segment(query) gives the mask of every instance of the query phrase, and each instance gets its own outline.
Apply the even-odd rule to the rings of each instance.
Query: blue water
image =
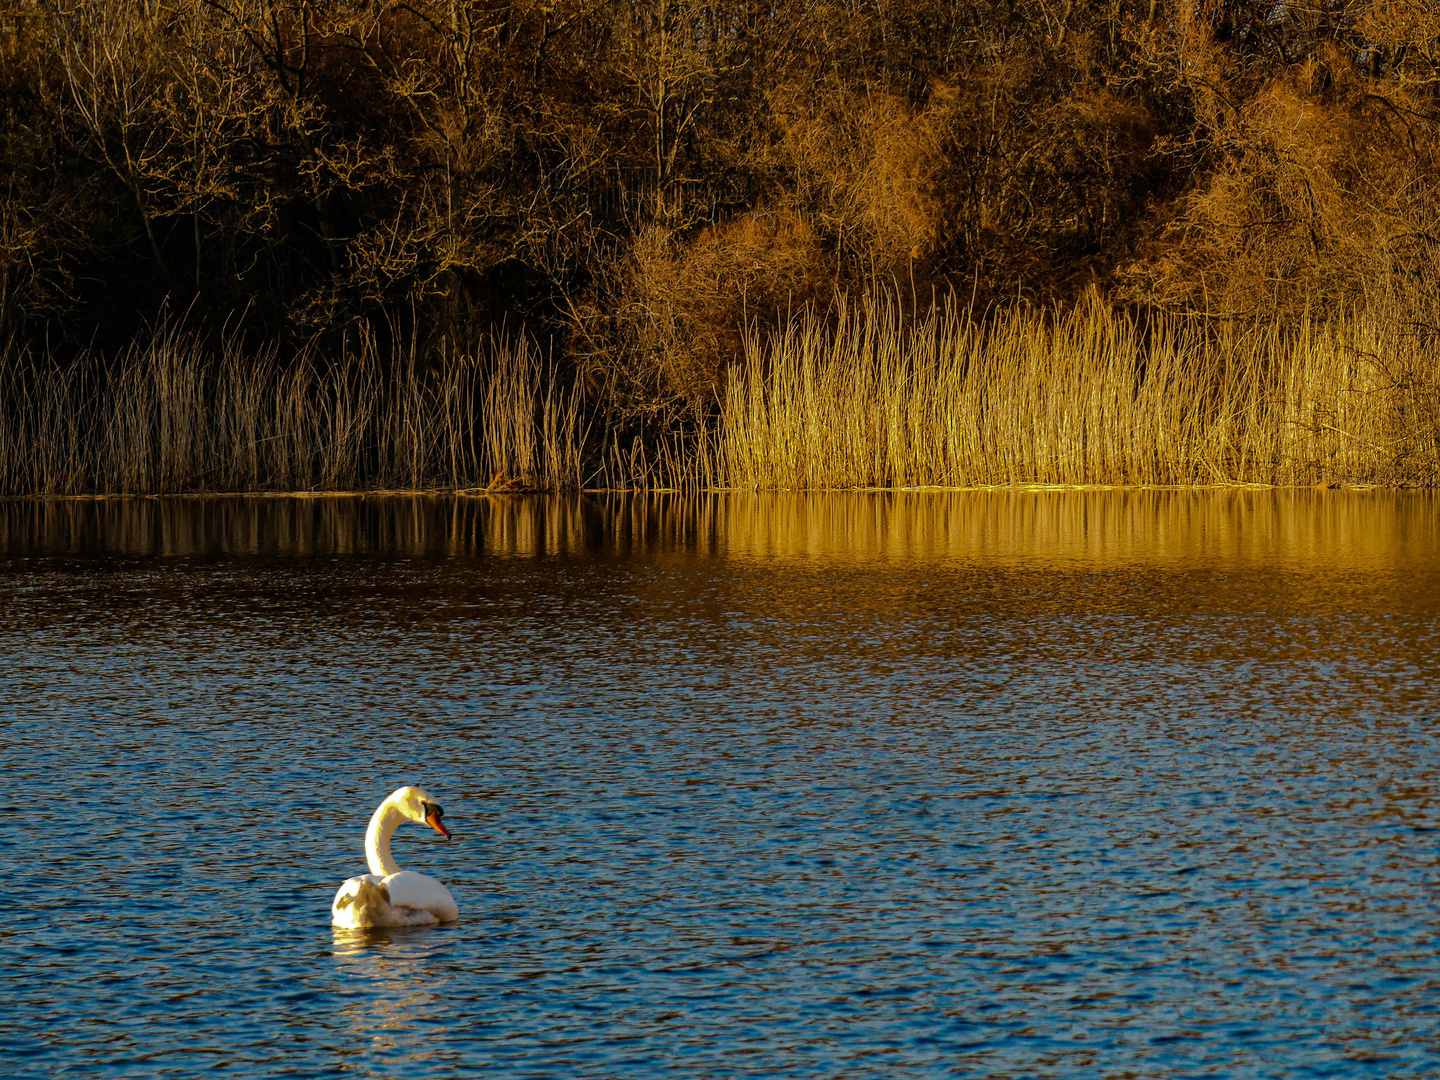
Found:
[[[0,1072],[7,1076],[584,1077],[1432,1077],[1440,1075],[1440,725],[1440,497],[1416,492],[985,493],[714,498],[199,500],[0,505],[0,869],[5,885]],[[327,905],[341,880],[364,870],[361,837],[374,804],[401,782],[421,783],[444,805],[453,843],[413,826],[396,835],[397,861],[446,881],[463,912],[455,927],[345,937],[331,932]]]

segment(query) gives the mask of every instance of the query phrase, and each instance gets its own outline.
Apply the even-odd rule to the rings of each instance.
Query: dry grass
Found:
[[[511,487],[560,488],[580,486],[584,438],[578,393],[563,389],[546,359],[522,337],[490,342],[476,354],[447,352],[425,364],[411,351],[380,355],[372,338],[361,339],[343,363],[326,364],[307,354],[282,364],[273,353],[249,354],[232,344],[213,355],[186,333],[163,330],[107,368],[83,359],[61,366],[12,349],[0,352],[0,494],[157,493],[204,491],[321,490],[482,486],[499,481]]]
[[[566,390],[545,357],[522,338],[492,342],[475,354],[445,353],[425,363],[412,352],[381,355],[371,339],[360,340],[342,365],[302,356],[287,363],[228,347],[212,356],[182,332],[161,332],[106,369],[82,361],[58,367],[13,351],[0,355],[0,494],[393,489],[813,489],[1042,484],[1311,484],[1331,482],[1434,485],[1440,478],[1440,356],[1432,324],[1383,299],[1324,318],[1309,316],[1290,326],[1159,316],[1140,322],[1093,299],[1066,314],[1022,308],[978,320],[955,304],[908,322],[895,299],[874,295],[859,303],[842,303],[826,318],[810,312],[767,339],[750,337],[745,362],[732,368],[717,420],[692,432],[645,441],[608,432],[590,439],[578,390]]]
[[[1155,316],[1146,326],[1093,300],[1062,317],[1025,309],[978,321],[953,304],[908,327],[894,302],[872,298],[865,303],[841,305],[834,321],[807,317],[753,353],[729,383],[714,460],[704,466],[727,486],[781,489],[1052,483],[1163,484],[1360,482],[1434,484],[1440,471],[1440,349],[1398,312],[1381,302],[1323,320],[1308,316],[1295,330]]]

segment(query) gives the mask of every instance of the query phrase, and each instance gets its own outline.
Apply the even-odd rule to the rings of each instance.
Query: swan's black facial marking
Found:
[[[425,822],[431,826],[434,830],[448,840],[452,837],[447,827],[442,823],[443,809],[438,804],[422,801],[421,806]]]

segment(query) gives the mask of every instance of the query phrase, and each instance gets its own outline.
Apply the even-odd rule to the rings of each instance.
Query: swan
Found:
[[[391,856],[390,841],[395,829],[406,820],[429,825],[448,841],[452,835],[442,821],[443,810],[423,789],[406,785],[394,791],[379,806],[370,819],[365,838],[365,851],[370,873],[345,880],[336,893],[331,910],[333,926],[347,929],[414,926],[456,921],[459,909],[451,893],[439,880],[420,873],[401,870]]]

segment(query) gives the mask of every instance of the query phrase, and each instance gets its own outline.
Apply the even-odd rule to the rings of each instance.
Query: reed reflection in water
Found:
[[[549,496],[393,495],[107,499],[0,501],[0,552],[42,554],[200,555],[205,554],[542,556],[602,552],[620,556],[636,552],[776,558],[845,558],[899,562],[920,559],[1135,562],[1327,559],[1425,561],[1440,535],[1440,495],[1432,491],[1265,489],[1059,489],[807,494],[800,493]]]
[[[444,496],[0,502],[0,742],[5,768],[0,850],[11,906],[0,935],[7,976],[0,1070],[5,1076],[754,1077],[1434,1077],[1440,1045],[1439,728],[1440,522],[1431,492],[1152,490],[530,498]],[[397,861],[442,879],[460,901],[462,922],[439,930],[341,935],[327,925],[334,888],[363,867],[362,830],[379,797],[411,780],[443,799],[453,844],[400,830]]]

